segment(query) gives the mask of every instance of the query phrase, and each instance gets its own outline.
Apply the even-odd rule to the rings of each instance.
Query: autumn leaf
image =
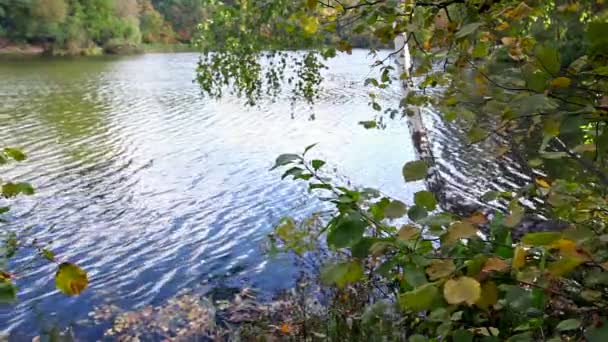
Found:
[[[464,303],[472,305],[480,299],[481,295],[481,286],[479,282],[472,278],[464,276],[459,278],[448,280],[444,285],[444,297],[449,304],[460,304]]]
[[[465,221],[475,225],[482,225],[487,223],[489,221],[488,220],[484,214],[480,212],[477,212],[465,219]]]
[[[428,275],[430,280],[435,280],[447,277],[451,275],[456,269],[456,267],[452,260],[447,259],[445,260],[433,260],[426,270],[427,275]]]
[[[525,265],[526,257],[526,253],[525,249],[521,246],[517,246],[514,250],[514,253],[511,266],[515,269],[519,269]]]
[[[451,244],[461,239],[466,238],[470,238],[476,236],[478,229],[469,222],[456,222],[452,224],[448,230],[447,236],[445,242]]]
[[[548,265],[548,270],[551,275],[555,277],[560,277],[565,275],[571,272],[582,263],[584,262],[584,258],[574,257],[564,257]]]
[[[481,289],[481,295],[478,301],[475,302],[475,305],[483,309],[487,309],[495,305],[498,301],[498,287],[493,281],[489,281],[482,284]]]
[[[555,88],[566,88],[570,86],[572,81],[570,78],[564,77],[560,77],[553,79],[550,83],[551,86]]]
[[[56,287],[62,292],[70,296],[79,295],[88,285],[88,278],[86,272],[76,265],[72,263],[66,263],[59,264],[58,270],[56,274]]]
[[[535,182],[539,187],[544,188],[550,188],[551,186],[549,180],[543,177],[537,177],[536,179],[535,177]]]
[[[397,234],[397,239],[401,241],[408,241],[419,236],[420,232],[421,231],[417,228],[411,225],[407,225],[402,227],[401,228]]]
[[[279,330],[283,333],[286,334],[290,334],[292,332],[292,328],[290,324],[287,323],[282,323]]]
[[[508,263],[504,260],[503,259],[496,257],[492,257],[494,258],[489,258],[484,265],[482,270],[485,272],[490,272],[494,271],[501,272],[506,270],[510,267]]]

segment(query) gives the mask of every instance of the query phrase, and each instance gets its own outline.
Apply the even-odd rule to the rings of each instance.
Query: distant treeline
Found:
[[[214,0],[0,0],[0,48],[12,44],[28,44],[42,46],[44,50],[58,54],[92,54],[136,47],[142,43],[153,44],[190,43],[195,34],[198,24],[206,18],[206,10]]]
[[[241,3],[235,0],[53,0],[0,0],[0,50],[18,46],[36,47],[38,51],[42,51],[56,55],[89,55],[107,53],[124,53],[156,49],[166,47],[170,52],[175,44],[190,44],[197,36],[198,24],[217,15],[222,8],[229,6],[239,10]],[[378,41],[371,35],[359,34],[338,28],[336,33],[327,36],[326,43],[338,36],[347,37],[353,47],[378,46]],[[293,6],[301,6],[300,2],[294,1]],[[144,48],[140,47],[142,43],[148,45]],[[188,45],[180,45],[181,50]]]

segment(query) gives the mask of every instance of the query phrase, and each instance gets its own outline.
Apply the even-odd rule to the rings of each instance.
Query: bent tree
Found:
[[[426,190],[416,193],[412,207],[372,191],[342,187],[323,171],[324,161],[307,158],[309,147],[303,153],[280,155],[275,165],[286,170],[284,175],[308,182],[310,187],[336,206],[332,217],[322,228],[328,247],[340,256],[327,261],[321,279],[341,291],[373,284],[389,290],[386,298],[389,307],[397,306],[401,313],[387,332],[379,314],[367,321],[359,311],[347,317],[361,324],[360,334],[426,340],[574,340],[605,341],[608,337],[608,239],[607,166],[608,132],[608,9],[604,0],[376,0],[325,0],[287,1],[244,0],[214,3],[211,19],[200,25],[200,44],[203,52],[198,68],[198,80],[205,94],[218,98],[227,90],[245,97],[249,105],[285,90],[311,103],[321,92],[324,60],[352,50],[354,35],[368,35],[384,46],[401,36],[395,55],[408,48],[414,62],[408,72],[396,72],[389,58],[375,61],[380,77],[367,79],[371,106],[379,113],[363,125],[373,129],[384,116],[410,116],[418,107],[431,106],[440,110],[445,120],[463,126],[472,145],[498,136],[503,143],[502,154],[521,145],[534,147],[523,156],[539,176],[523,188],[485,194],[483,201],[503,201],[509,209],[489,215],[480,212],[465,216],[440,211],[435,194]],[[523,204],[533,196],[549,218],[567,223],[564,230],[528,233],[519,238],[512,233],[527,212],[534,209]],[[314,248],[306,226],[285,218],[276,229],[274,238],[285,248],[300,254]],[[409,84],[398,109],[385,106],[375,93],[396,81]],[[432,160],[424,159],[403,165],[404,181],[424,180]],[[377,314],[387,303],[378,300],[363,310]],[[289,49],[304,49],[301,53],[287,54]]]

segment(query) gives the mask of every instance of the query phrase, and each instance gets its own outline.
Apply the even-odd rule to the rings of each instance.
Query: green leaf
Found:
[[[452,336],[453,342],[473,342],[474,334],[469,331],[464,329],[461,329],[454,331]]]
[[[0,214],[2,214],[6,213],[10,211],[10,207],[0,207]]]
[[[429,191],[420,191],[416,193],[415,192],[414,199],[415,204],[426,208],[427,210],[432,211],[436,209],[437,205],[437,201],[433,193]]]
[[[455,36],[457,38],[462,38],[467,36],[475,32],[482,24],[483,23],[477,22],[476,23],[472,23],[462,26]]]
[[[364,275],[362,267],[360,263],[353,261],[349,262],[344,262],[326,265],[322,269],[320,277],[322,282],[329,285],[335,285],[342,288],[348,284],[354,283],[362,279]]]
[[[557,330],[562,331],[567,331],[574,330],[578,329],[581,325],[581,321],[577,319],[568,319],[561,321],[556,327]]]
[[[608,320],[605,319],[600,322],[596,323],[595,326],[589,327],[586,329],[585,336],[588,342],[603,342],[608,341]]]
[[[16,299],[17,293],[17,289],[15,285],[13,283],[6,279],[1,279],[0,282],[0,304],[9,304],[15,301]]]
[[[55,277],[56,287],[62,292],[70,296],[79,295],[88,285],[88,277],[85,271],[78,266],[72,263],[65,262],[59,265],[58,270]]]
[[[528,64],[523,67],[522,74],[523,78],[525,79],[527,88],[540,93],[546,89],[548,80],[549,80],[550,76],[547,72],[542,69],[536,67],[531,64]]]
[[[547,267],[550,274],[555,277],[560,277],[566,275],[571,272],[575,269],[581,264],[582,264],[584,260],[578,257],[564,257],[559,260],[551,263]]]
[[[377,127],[377,122],[373,120],[369,121],[361,121],[358,123],[364,127],[364,128],[368,129],[372,129]]]
[[[552,244],[562,238],[562,233],[550,232],[540,232],[538,233],[530,233],[526,234],[522,237],[521,242],[527,245],[536,246],[547,246]]]
[[[302,174],[305,171],[301,168],[297,167],[293,167],[285,171],[281,177],[281,179],[284,179],[290,176],[293,176],[294,178]]]
[[[473,48],[472,56],[475,58],[482,58],[488,55],[489,49],[488,43],[480,42],[476,44],[474,50]]]
[[[381,240],[375,238],[363,237],[360,241],[353,246],[351,248],[351,253],[353,257],[360,258],[364,258],[368,256],[372,247],[375,243],[380,241]]]
[[[8,147],[4,149],[4,151],[8,156],[17,161],[22,161],[26,159],[27,157],[21,150],[14,148]]]
[[[435,284],[429,283],[416,288],[412,291],[407,292],[403,294],[399,297],[399,304],[403,309],[412,311],[417,312],[432,309],[436,304],[438,298],[440,298],[440,293],[438,289]]]
[[[424,270],[410,265],[403,268],[403,273],[404,279],[409,286],[413,288],[419,287],[423,285],[428,283]]]
[[[300,156],[296,154],[283,154],[278,156],[275,162],[275,165],[270,169],[273,170],[281,166],[283,166],[293,162],[301,160]]]
[[[315,171],[319,170],[322,166],[326,164],[326,162],[322,160],[314,159],[316,160],[312,160],[311,165],[312,163],[312,166]]]
[[[366,229],[367,225],[361,215],[356,213],[351,213],[341,217],[333,227],[332,226],[327,236],[327,243],[335,248],[343,248],[352,246],[361,240]]]
[[[543,127],[545,135],[545,136],[554,137],[558,136],[560,132],[561,122],[560,118],[550,117],[543,121]]]
[[[42,249],[41,251],[41,255],[46,259],[53,262],[54,260],[55,262],[55,255],[53,251],[46,249]]]
[[[413,335],[408,338],[408,342],[427,342],[428,340],[429,339],[424,336],[419,334],[414,334],[416,335]]]
[[[559,73],[561,66],[560,56],[558,50],[554,48],[545,45],[541,45],[536,48],[535,52],[536,58],[539,64],[539,67],[545,70],[552,75],[556,75]]]
[[[406,215],[407,211],[407,209],[406,205],[402,202],[397,200],[392,200],[384,209],[384,216],[387,218],[391,219],[395,219],[400,218]]]
[[[534,340],[531,332],[524,332],[526,333],[517,334],[510,337],[507,341],[508,342],[533,342]]]
[[[478,126],[474,126],[467,132],[467,136],[469,140],[470,143],[477,143],[483,140],[488,136],[488,132],[484,129]]]
[[[416,161],[409,162],[404,165],[402,172],[404,178],[406,182],[416,181],[425,179],[427,175],[428,166],[426,160],[418,160]]]
[[[591,73],[597,75],[604,76],[608,76],[608,66],[604,66],[597,68],[590,72]]]
[[[306,155],[307,153],[308,152],[318,144],[319,143],[315,143],[313,144],[312,144],[308,146],[304,149],[304,151],[303,155]]]
[[[332,190],[332,186],[328,184],[324,184],[318,183],[320,184],[309,184],[309,189],[312,190],[317,189],[321,189]]]
[[[11,198],[16,196],[20,194],[29,195],[34,195],[34,188],[28,183],[9,183],[2,184],[2,195],[7,198]]]
[[[423,207],[422,206],[414,205],[408,210],[408,216],[411,220],[415,221],[419,221],[425,218],[429,215],[428,214],[427,210]]]

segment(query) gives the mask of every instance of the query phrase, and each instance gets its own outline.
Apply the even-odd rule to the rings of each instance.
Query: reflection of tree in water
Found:
[[[19,131],[20,139],[27,143],[45,140],[54,145],[59,146],[72,158],[80,160],[107,154],[111,145],[106,140],[110,138],[106,111],[108,105],[100,94],[104,88],[103,78],[104,72],[110,64],[105,60],[40,60],[34,59],[30,61],[8,62],[0,68],[0,75],[9,80],[6,84],[15,84],[17,94],[6,102],[1,111],[7,113],[11,118],[8,123],[11,131]],[[27,129],[21,128],[27,125]]]

